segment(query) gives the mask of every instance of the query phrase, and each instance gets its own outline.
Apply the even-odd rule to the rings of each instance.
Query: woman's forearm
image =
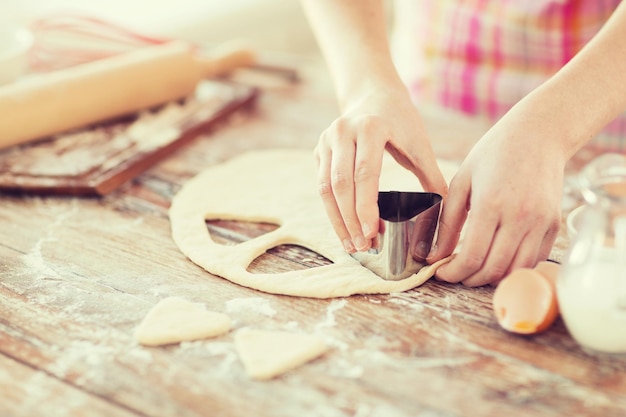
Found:
[[[377,83],[391,83],[402,84],[392,61],[388,41],[384,8],[381,0],[301,0],[330,71],[341,107],[345,108],[352,101],[358,99],[360,95]]]
[[[567,64],[554,76],[518,104],[532,110],[528,113],[535,115],[528,121],[553,126],[554,136],[563,139],[559,144],[566,156],[570,157],[613,119],[626,109],[626,4],[622,2],[605,25],[593,39]]]

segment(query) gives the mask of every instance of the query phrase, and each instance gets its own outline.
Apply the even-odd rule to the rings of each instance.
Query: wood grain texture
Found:
[[[626,359],[589,356],[573,341],[560,319],[547,332],[527,338],[508,334],[498,326],[491,310],[492,287],[470,288],[431,281],[407,293],[359,296],[328,300],[308,299],[260,293],[209,274],[184,258],[171,239],[167,212],[171,199],[185,181],[209,166],[247,150],[280,147],[314,148],[318,135],[337,113],[327,78],[318,61],[294,60],[302,71],[302,84],[264,89],[254,110],[220,129],[185,146],[130,182],[102,198],[1,196],[0,213],[0,416],[215,416],[434,417],[471,416],[626,416]],[[332,348],[323,357],[273,380],[260,382],[248,379],[234,349],[233,333],[243,327],[320,333]],[[140,347],[133,339],[132,332],[152,306],[169,295],[204,303],[208,309],[229,314],[234,320],[235,331],[213,339],[155,348]],[[328,262],[304,248],[288,246],[273,249],[251,264],[251,271],[273,272],[291,268],[313,268]],[[268,225],[209,222],[209,231],[226,244],[234,244],[274,228]],[[443,114],[435,111],[426,119],[435,138],[438,126],[447,126],[437,147],[440,155],[462,159],[464,150],[454,145],[452,131]],[[459,120],[465,137],[478,137],[485,126]],[[553,254],[557,258],[568,245],[563,231]]]

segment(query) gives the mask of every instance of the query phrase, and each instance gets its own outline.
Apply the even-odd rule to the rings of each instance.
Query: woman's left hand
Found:
[[[497,283],[512,270],[521,267],[533,267],[538,261],[547,259],[560,227],[562,187],[566,157],[554,135],[558,133],[558,129],[542,116],[535,121],[531,115],[511,111],[485,134],[468,155],[450,185],[448,198],[444,205],[441,217],[437,242],[427,261],[434,262],[452,253],[456,247],[466,220],[463,240],[460,250],[451,262],[439,268],[436,274],[437,279],[453,283],[461,282],[469,286],[478,286]]]

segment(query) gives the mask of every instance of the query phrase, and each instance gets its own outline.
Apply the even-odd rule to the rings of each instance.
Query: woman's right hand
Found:
[[[413,173],[420,182],[425,190],[447,195],[447,185],[437,165],[435,157],[420,116],[405,87],[385,88],[378,86],[347,106],[342,116],[337,119],[322,133],[315,151],[318,167],[319,192],[332,225],[347,252],[365,251],[370,248],[372,239],[378,235],[379,217],[377,201],[383,154],[386,149],[399,164]]]

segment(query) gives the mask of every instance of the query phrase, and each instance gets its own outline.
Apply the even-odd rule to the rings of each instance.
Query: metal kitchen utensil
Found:
[[[379,192],[378,199],[380,222],[379,233],[373,243],[373,247],[367,252],[358,252],[352,255],[356,259],[364,266],[385,280],[400,280],[408,277],[415,273],[425,265],[425,259],[430,250],[437,226],[441,205],[442,198],[439,194],[426,192],[414,192],[385,191]]]

